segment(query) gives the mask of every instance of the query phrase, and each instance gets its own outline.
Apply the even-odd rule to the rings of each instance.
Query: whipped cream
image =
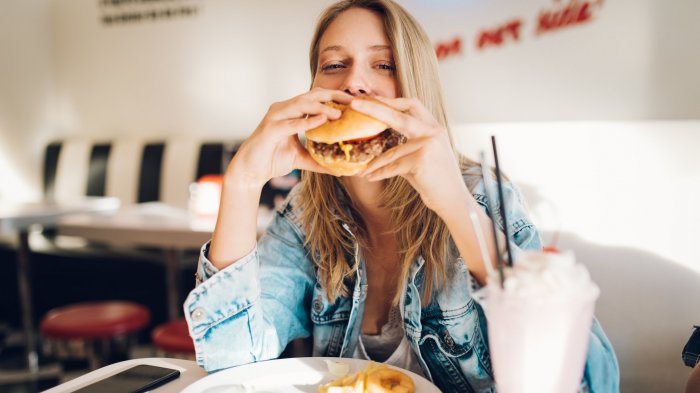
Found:
[[[569,251],[554,253],[547,253],[539,251],[524,251],[515,262],[513,268],[504,268],[505,281],[502,289],[506,294],[520,296],[545,295],[549,294],[559,296],[569,294],[573,296],[598,296],[599,288],[593,283],[587,270],[583,265],[576,263],[573,252]],[[489,282],[499,287],[500,278],[497,268],[489,278]]]

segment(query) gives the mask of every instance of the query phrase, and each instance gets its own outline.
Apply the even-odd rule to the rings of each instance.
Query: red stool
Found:
[[[90,368],[95,369],[111,361],[114,354],[127,355],[130,345],[134,342],[135,334],[150,323],[150,311],[143,306],[131,302],[109,301],[76,304],[54,309],[48,312],[41,322],[40,327],[41,334],[46,338],[44,347],[47,352],[62,358],[87,358]]]
[[[188,327],[185,319],[179,319],[174,321],[168,322],[160,325],[153,330],[151,338],[154,346],[158,352],[158,356],[182,358],[187,359],[194,359],[195,350],[193,341],[189,334]]]

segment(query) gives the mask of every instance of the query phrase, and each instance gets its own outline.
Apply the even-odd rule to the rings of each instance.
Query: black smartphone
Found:
[[[73,393],[140,393],[152,390],[166,383],[179,377],[180,371],[173,369],[147,365],[138,365],[122,371],[98,381],[92,384],[77,390]]]

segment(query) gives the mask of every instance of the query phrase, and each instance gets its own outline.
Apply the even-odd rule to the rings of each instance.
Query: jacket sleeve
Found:
[[[619,367],[614,350],[598,321],[594,318],[590,334],[589,345],[583,379],[588,388],[588,393],[617,393],[621,390],[619,386],[620,380]]]
[[[290,341],[296,338],[309,336],[311,328],[309,305],[315,280],[315,272],[303,244],[302,235],[283,213],[279,212],[252,252],[219,272],[207,258],[209,243],[202,248],[197,274],[198,286],[191,291],[184,304],[184,312],[194,344],[198,364],[210,372],[234,366],[278,357]]]
[[[473,184],[470,188],[472,195],[485,212],[489,215],[493,207],[498,227],[505,233],[502,222],[502,215],[505,214],[508,227],[507,233],[513,255],[513,260],[517,259],[519,253],[525,250],[542,250],[542,241],[539,233],[535,226],[530,219],[524,200],[516,186],[510,182],[504,182],[503,186],[504,206],[501,206],[495,190],[495,180],[489,187],[495,191],[487,193],[485,185],[483,180],[474,181],[473,179],[468,179],[465,175],[465,181],[468,185]],[[496,200],[490,201],[489,196],[491,196]]]

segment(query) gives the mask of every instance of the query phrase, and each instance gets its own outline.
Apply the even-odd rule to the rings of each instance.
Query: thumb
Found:
[[[313,159],[307,150],[303,146],[299,140],[295,138],[295,148],[296,152],[294,160],[294,167],[297,169],[306,170],[319,173],[328,174],[332,174]]]

